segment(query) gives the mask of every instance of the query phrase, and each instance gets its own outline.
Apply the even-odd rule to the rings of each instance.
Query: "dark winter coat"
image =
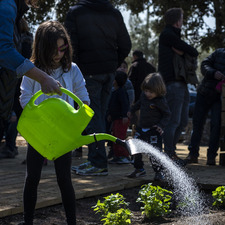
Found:
[[[225,74],[225,48],[220,48],[216,50],[215,50],[212,54],[202,61],[201,66],[201,70],[202,74],[204,77],[200,85],[199,84],[198,93],[199,91],[202,95],[207,96],[208,99],[212,99],[212,100],[216,98],[220,98],[220,92],[219,94],[216,90],[216,85],[221,81],[216,79],[215,80],[214,75],[216,71],[220,71],[221,73]]]
[[[189,45],[181,39],[181,29],[173,27],[172,25],[166,25],[166,26],[160,35],[159,40],[159,47],[158,66],[158,70],[162,76],[166,84],[167,83],[172,81],[176,81],[176,78],[174,70],[173,63],[174,54],[176,54],[172,49],[172,47],[183,52],[188,54],[191,56],[198,56],[198,53],[196,49]]]
[[[131,113],[133,113],[140,109],[140,113],[139,126],[142,128],[152,128],[152,126],[157,125],[163,129],[167,124],[169,121],[171,113],[168,106],[166,99],[163,97],[157,97],[153,99],[149,100],[144,93],[142,93],[139,100],[131,107]]]
[[[128,95],[124,87],[119,87],[119,88],[113,91],[111,95],[110,102],[109,100],[109,105],[108,114],[111,116],[112,120],[113,121],[119,119],[121,119],[127,117],[127,113],[129,109],[129,100]]]
[[[65,25],[70,35],[74,51],[73,61],[78,65],[84,75],[94,75],[115,72],[118,67],[127,56],[129,54],[131,47],[131,41],[122,16],[120,12],[112,6],[108,0],[80,0],[76,5],[70,8],[66,18]]]

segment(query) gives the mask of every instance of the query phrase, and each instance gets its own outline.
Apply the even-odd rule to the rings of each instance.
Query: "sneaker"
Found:
[[[170,157],[177,165],[181,167],[185,167],[187,163],[186,161],[180,158],[175,154],[176,155],[174,155]]]
[[[198,157],[195,157],[189,154],[185,159],[185,162],[188,164],[194,163],[198,163]]]
[[[106,168],[99,168],[92,166],[92,167],[82,170],[78,170],[77,173],[78,175],[89,176],[104,176],[108,175],[108,169]]]
[[[130,164],[130,159],[127,157],[119,157],[117,163],[118,164]]]
[[[91,162],[90,161],[86,161],[88,162],[83,163],[78,166],[72,166],[71,169],[72,171],[77,172],[78,170],[82,170],[87,168],[91,166]]]
[[[164,182],[165,181],[165,177],[163,173],[161,172],[156,172],[155,174],[154,181],[159,181]]]
[[[130,178],[133,178],[142,177],[146,176],[146,172],[145,169],[135,169],[135,171],[131,173],[131,174],[126,177]]]
[[[206,165],[213,166],[217,165],[216,164],[215,159],[208,159]]]

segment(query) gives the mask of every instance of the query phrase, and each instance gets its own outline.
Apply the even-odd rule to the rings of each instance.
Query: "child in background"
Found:
[[[134,102],[134,99],[135,95],[133,86],[132,82],[128,79],[127,79],[125,84],[124,87],[127,92],[129,99],[129,103],[130,107]],[[126,61],[123,61],[120,66],[117,70],[120,71],[122,71],[126,73],[127,75],[128,70],[128,66]]]
[[[124,87],[128,95],[129,103],[129,107],[133,104],[134,100],[134,89],[132,83],[129,79],[127,79],[125,84]],[[123,61],[120,66],[117,70],[117,71],[121,71],[127,74],[128,68],[127,62],[125,61]],[[109,149],[108,158],[109,159],[113,157],[113,152],[112,148],[113,142],[110,141],[109,140],[107,145]],[[107,133],[111,133],[111,126],[112,126],[111,122],[107,121],[107,118],[106,121],[106,129]],[[114,88],[114,86],[112,89],[113,92]],[[108,112],[107,113],[108,115]]]
[[[131,118],[136,111],[140,109],[139,127],[137,127],[137,131],[134,138],[140,139],[152,145],[161,151],[162,151],[162,139],[163,129],[168,122],[170,118],[170,111],[167,103],[165,97],[166,92],[166,88],[162,78],[159,73],[154,73],[147,75],[141,86],[142,92],[140,99],[133,105],[128,113],[128,117]],[[129,178],[134,178],[146,175],[144,168],[143,169],[144,164],[142,160],[142,153],[134,154],[134,163],[135,171],[128,175]],[[154,180],[162,180],[164,179],[162,171],[162,167],[152,158],[150,156],[150,161],[155,172],[155,176]]]
[[[129,101],[127,93],[124,87],[125,84],[127,79],[127,74],[121,71],[117,71],[113,85],[114,87],[109,103],[108,116],[107,118],[110,123],[112,120],[112,135],[119,138],[123,140],[126,139],[127,130],[129,123],[129,121],[127,117],[127,113],[129,109]],[[123,164],[130,163],[129,154],[127,150],[123,146],[113,143],[113,146],[112,146],[114,158],[113,159],[108,162],[110,163],[114,163]]]
[[[77,95],[85,104],[89,104],[89,98],[88,93],[85,87],[85,81],[79,69],[75,63],[72,63],[72,49],[69,37],[64,27],[58,21],[48,21],[41,24],[38,28],[36,32],[31,59],[31,60],[37,67],[42,69],[55,79],[59,81],[64,87]],[[33,224],[34,213],[37,197],[37,190],[41,175],[42,165],[43,167],[44,157],[37,152],[32,146],[28,144],[28,148],[26,160],[27,162],[27,170],[23,195],[24,207],[24,222],[20,223],[20,225],[29,225]],[[58,184],[60,189],[68,225],[76,225],[75,202],[75,195],[71,179],[71,152],[69,152],[55,160],[54,163]],[[34,94],[42,88],[39,83],[25,76],[22,79],[20,101],[23,108]],[[55,96],[57,97],[65,100],[73,106],[74,106],[74,100],[63,93],[62,96]],[[54,97],[54,96],[42,95],[34,102],[37,104],[48,98]]]

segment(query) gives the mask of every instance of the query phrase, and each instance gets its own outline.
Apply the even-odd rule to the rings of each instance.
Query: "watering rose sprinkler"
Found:
[[[88,105],[84,104],[78,97],[68,90],[64,88],[61,88],[62,92],[66,94],[79,104],[79,110],[74,109],[69,103],[59,98],[50,98],[45,100],[38,105],[33,102],[43,93],[41,90],[34,94],[25,107],[19,119],[17,128],[20,133],[32,147],[38,151],[41,155],[50,160],[54,160],[68,152],[69,152],[79,147],[103,140],[108,140],[124,146],[128,151],[130,155],[131,153],[128,143],[124,140],[121,140],[111,135],[102,133],[86,135],[82,135],[82,133],[90,121],[94,114],[94,112]]]

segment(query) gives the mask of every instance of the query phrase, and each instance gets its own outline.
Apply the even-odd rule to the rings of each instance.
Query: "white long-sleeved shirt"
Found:
[[[85,86],[85,80],[80,70],[76,64],[74,63],[73,62],[70,71],[64,73],[61,67],[55,69],[51,75],[52,77],[60,82],[63,87],[72,92],[82,101],[87,101],[89,105],[90,103],[89,95]],[[37,91],[41,90],[41,86],[38,82],[33,80],[28,77],[24,76],[21,85],[21,92],[20,101],[22,108],[24,108],[31,98]],[[63,92],[62,96],[56,95],[50,96],[43,94],[40,96],[35,100],[35,104],[40,104],[44,99],[55,97],[60,98],[66,101],[71,105],[74,107],[74,100],[70,97],[64,93]]]

